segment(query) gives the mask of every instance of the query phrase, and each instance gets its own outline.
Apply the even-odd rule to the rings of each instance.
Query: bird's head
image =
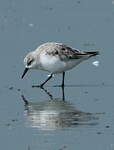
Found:
[[[31,69],[35,69],[36,65],[36,63],[35,59],[36,61],[35,57],[34,52],[29,52],[31,53],[28,53],[26,57],[25,56],[24,61],[25,69],[21,78],[23,78],[30,68]]]

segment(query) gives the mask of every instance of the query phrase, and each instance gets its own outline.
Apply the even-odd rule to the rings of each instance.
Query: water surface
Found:
[[[102,0],[90,1],[92,0],[81,1],[69,0],[71,1],[62,0],[40,0],[36,1],[26,0],[22,1],[14,0],[1,0],[0,3],[0,66],[1,70],[0,75],[0,142],[0,148],[3,150],[9,149],[14,150],[61,150],[67,149],[70,150],[83,150],[81,149],[94,150],[114,150],[114,102],[113,100],[114,96],[114,73],[113,69],[114,45],[113,38],[114,40],[114,6],[113,1]],[[62,42],[72,47],[84,50],[99,50],[101,55],[84,62],[71,71],[66,72],[65,85],[64,94],[61,88],[55,86],[61,84],[61,75],[56,76],[45,85],[45,90],[38,88],[32,88],[32,85],[39,84],[45,80],[48,74],[47,72],[39,71],[30,71],[22,81],[20,77],[21,77],[24,68],[23,63],[23,58],[27,53],[41,44],[48,41]],[[91,64],[95,61],[100,61],[98,68]]]

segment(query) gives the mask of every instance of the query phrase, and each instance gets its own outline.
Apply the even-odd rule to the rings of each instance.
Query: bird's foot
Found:
[[[33,88],[43,88],[43,84],[39,85],[32,85]]]

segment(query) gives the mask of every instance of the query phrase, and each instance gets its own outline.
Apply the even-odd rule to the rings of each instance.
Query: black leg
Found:
[[[40,85],[34,85],[31,87],[38,87],[43,88],[44,84],[48,82],[46,81],[48,81],[53,77],[53,73]]]
[[[60,88],[62,88],[62,100],[65,101],[65,95],[64,90],[64,86]]]
[[[63,72],[63,73],[62,77],[63,75],[62,80],[62,85],[60,86],[64,87],[64,82],[65,76],[65,72]]]

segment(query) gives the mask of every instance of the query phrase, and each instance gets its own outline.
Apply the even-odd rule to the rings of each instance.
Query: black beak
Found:
[[[25,68],[25,69],[21,78],[23,79],[23,78],[29,69],[30,68]]]

